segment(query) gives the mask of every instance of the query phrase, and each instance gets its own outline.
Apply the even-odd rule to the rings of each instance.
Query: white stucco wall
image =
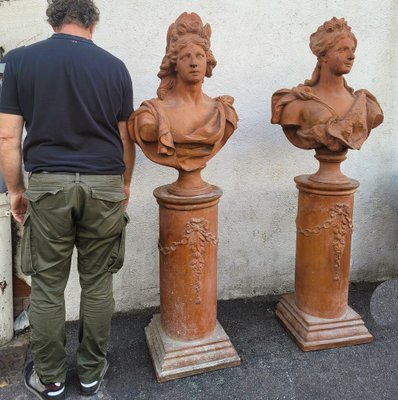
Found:
[[[169,25],[183,11],[194,11],[213,27],[212,48],[218,63],[211,79],[206,80],[204,90],[210,97],[225,94],[234,95],[236,109],[240,117],[239,128],[224,148],[208,165],[203,175],[207,181],[220,186],[224,192],[219,208],[219,298],[247,297],[287,291],[293,288],[295,247],[295,224],[297,193],[293,179],[295,175],[314,172],[318,166],[312,152],[294,148],[284,136],[280,126],[270,124],[270,98],[273,92],[284,87],[290,88],[310,77],[316,61],[308,46],[309,36],[322,23],[333,16],[346,18],[358,39],[356,62],[347,80],[354,89],[366,88],[377,97],[385,112],[385,123],[373,131],[360,152],[350,151],[343,165],[343,172],[361,182],[355,201],[351,280],[374,280],[397,276],[398,198],[398,141],[395,129],[397,125],[398,76],[397,34],[395,23],[398,19],[398,4],[396,0],[303,0],[299,2],[284,0],[209,0],[201,2],[189,0],[162,1],[150,0],[96,0],[101,12],[101,19],[93,40],[123,60],[132,74],[136,108],[145,99],[154,97],[158,84],[157,71],[164,53],[166,32]],[[174,170],[149,162],[138,149],[129,210],[132,219],[128,229],[128,243],[125,266],[115,277],[116,310],[123,311],[151,306],[159,304],[157,241],[158,237],[158,207],[151,193],[155,187],[174,181],[176,174]],[[48,37],[52,32],[45,22],[46,0],[13,0],[0,2],[0,43],[6,50]],[[69,319],[77,318],[79,286],[74,266],[67,292],[67,310]]]

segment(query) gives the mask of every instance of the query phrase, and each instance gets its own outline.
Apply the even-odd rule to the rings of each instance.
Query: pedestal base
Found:
[[[155,314],[150,323],[145,329],[146,338],[154,366],[158,382],[163,382],[179,378],[198,374],[223,368],[240,365],[240,359],[237,353],[221,325],[217,322],[215,332],[209,337],[201,340],[191,341],[180,341],[174,340],[167,336],[161,327],[160,314]]]
[[[302,351],[306,351],[326,349],[341,347],[372,342],[373,337],[368,331],[359,315],[348,306],[346,314],[341,317],[332,319],[320,318],[310,315],[298,309],[295,303],[294,294],[287,294],[282,297],[276,308],[276,315],[288,332],[293,338]]]

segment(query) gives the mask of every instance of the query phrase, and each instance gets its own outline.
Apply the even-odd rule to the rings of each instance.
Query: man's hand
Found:
[[[135,146],[133,142],[130,138],[128,134],[126,121],[120,121],[118,124],[120,135],[123,145],[123,158],[125,166],[124,179],[124,192],[126,196],[125,204],[125,208],[127,208],[128,203],[130,196],[130,191],[131,179],[135,161]]]
[[[16,221],[22,224],[27,210],[28,202],[23,196],[23,193],[18,193],[16,194],[10,194],[9,193],[11,210],[12,214]]]
[[[128,204],[130,196],[130,186],[124,185],[124,192],[126,196],[126,198],[124,202],[125,210],[127,209]]]

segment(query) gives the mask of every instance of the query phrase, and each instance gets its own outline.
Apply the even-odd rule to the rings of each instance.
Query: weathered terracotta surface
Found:
[[[222,194],[221,190],[213,185],[212,192],[202,196],[186,197],[176,196],[168,193],[168,185],[155,189],[154,194],[159,204],[160,210],[160,239],[159,243],[160,257],[160,313],[163,329],[168,336],[177,340],[196,340],[205,338],[213,333],[216,325],[217,291],[217,249],[218,243],[217,220],[217,208],[219,199]]]
[[[355,52],[357,41],[344,19],[333,19],[320,26],[316,32],[311,35],[310,47],[318,60],[311,79],[291,89],[282,89],[272,95],[272,117],[271,122],[282,126],[287,137],[295,146],[305,149],[326,148],[332,151],[342,151],[347,148],[359,150],[373,128],[377,127],[383,120],[383,113],[375,97],[366,90],[355,91],[347,85],[343,75],[350,72],[355,58]]]
[[[337,318],[320,318],[306,313],[299,308],[293,294],[283,295],[281,300],[277,305],[276,314],[288,332],[303,351],[308,351],[326,349],[358,344],[370,343],[373,339],[372,335],[367,330],[361,317],[355,311],[348,307],[344,315]]]
[[[240,364],[240,359],[221,325],[217,322],[214,330],[212,334],[201,340],[189,341],[179,341],[171,339],[164,331],[159,314],[155,314],[150,323],[145,329],[146,338],[155,369],[158,382],[163,382],[184,377],[228,367],[236,366]]]
[[[158,97],[144,102],[131,116],[128,123],[130,136],[141,148],[147,157],[157,163],[175,168],[179,171],[179,178],[170,189],[174,194],[189,195],[211,191],[211,187],[200,179],[200,172],[206,164],[223,146],[237,127],[238,117],[233,107],[234,98],[227,96],[212,98],[203,93],[202,86],[205,77],[211,77],[216,61],[210,49],[211,28],[208,24],[204,25],[198,15],[184,13],[168,28],[166,53],[163,59],[158,76],[161,80],[157,93]]]
[[[348,305],[348,292],[354,192],[359,186],[358,182],[342,174],[340,168],[348,149],[359,149],[373,129],[383,121],[383,113],[375,97],[365,90],[353,91],[342,77],[350,71],[355,57],[356,39],[344,19],[334,18],[324,23],[310,38],[310,47],[318,60],[311,79],[290,90],[284,89],[277,91],[272,98],[272,123],[281,124],[287,137],[295,146],[305,149],[315,149],[320,166],[316,174],[297,176],[295,181],[299,191],[296,247],[295,295],[285,295],[277,306],[277,315],[302,350],[315,350],[370,342],[372,338],[360,317]]]
[[[240,364],[240,359],[216,318],[217,308],[217,258],[218,236],[217,204],[222,193],[219,188],[202,181],[201,171],[209,160],[222,148],[237,126],[238,117],[233,107],[233,98],[228,96],[210,98],[201,91],[204,77],[210,77],[216,61],[210,49],[211,30],[209,24],[203,25],[199,15],[183,13],[169,28],[167,35],[167,48],[158,75],[161,80],[157,93],[157,98],[145,101],[130,117],[128,126],[131,138],[138,144],[149,159],[157,163],[177,169],[179,175],[176,182],[157,188],[154,193],[159,205],[160,303],[160,316],[156,316],[146,329],[146,337],[159,382]]]
[[[353,226],[352,222],[354,193],[360,183],[344,176],[339,170],[340,162],[344,160],[346,151],[335,153],[323,149],[317,151],[316,156],[320,162],[320,168],[318,172],[310,176],[306,175],[296,177],[295,182],[299,190],[298,211],[296,222],[297,233],[296,242],[296,302],[299,309],[311,315],[323,318],[336,318],[344,315],[347,309],[350,256],[351,238]]]

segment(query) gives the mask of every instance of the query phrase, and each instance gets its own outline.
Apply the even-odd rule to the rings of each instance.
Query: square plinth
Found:
[[[287,294],[282,297],[276,308],[276,315],[284,327],[293,338],[302,351],[308,351],[335,348],[359,344],[363,344],[372,342],[373,338],[365,326],[359,314],[349,307],[347,307],[347,312],[341,317],[332,319],[315,317],[302,311],[296,306],[295,301],[294,294]]]
[[[162,382],[188,376],[194,375],[219,369],[240,365],[240,359],[237,353],[221,325],[217,320],[215,332],[210,336],[204,339],[192,341],[179,341],[168,337],[161,327],[160,314],[155,314],[149,324],[145,329],[145,335],[155,370],[158,382]]]

